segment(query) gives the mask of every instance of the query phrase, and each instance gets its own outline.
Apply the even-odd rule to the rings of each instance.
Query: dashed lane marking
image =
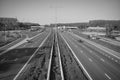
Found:
[[[116,54],[120,54],[119,53],[115,51],[101,45],[93,42],[93,41],[88,40],[77,35],[73,33],[70,33],[70,34],[79,38],[83,40],[96,47],[100,49],[105,52],[106,52],[111,55],[119,59],[120,59],[120,57],[118,55],[114,55]],[[113,53],[114,53],[114,54],[113,54]]]
[[[33,57],[34,57],[35,54],[39,49],[45,42],[51,33],[51,30],[50,32],[47,36],[42,42],[37,49],[36,51],[35,49],[35,52],[33,54],[25,64],[17,74],[14,78],[13,80],[16,80],[25,68]]]
[[[111,57],[109,56],[108,56],[109,58]]]
[[[105,73],[105,75],[108,79],[112,80],[111,79],[110,75],[109,77],[108,74]]]
[[[100,60],[104,62],[105,62],[105,61],[102,57]]]
[[[92,62],[94,61],[90,58],[88,58],[90,62]]]
[[[116,59],[115,62],[118,62]]]
[[[25,47],[27,45],[25,44],[23,47]]]
[[[110,58],[113,60],[114,60],[114,58]]]
[[[81,53],[84,53],[82,52],[84,51],[80,50]]]
[[[90,53],[93,53],[91,52],[93,51],[89,50]]]
[[[87,77],[91,80],[94,80],[92,78],[87,71],[83,65],[80,61],[75,54],[75,53],[72,49],[68,43],[61,34],[60,34],[63,39],[69,48],[76,59],[83,70]]]

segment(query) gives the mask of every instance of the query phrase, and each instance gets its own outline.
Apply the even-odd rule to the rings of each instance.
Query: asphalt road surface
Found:
[[[63,36],[63,37],[67,42],[74,52],[82,64],[85,68],[86,70],[93,80],[120,80],[120,66],[119,59],[116,59],[115,61],[114,56],[110,55],[109,55],[105,52],[99,49],[92,45],[88,44],[89,43],[82,41],[84,42],[80,41],[80,39],[73,35],[69,32],[65,31],[67,32],[60,32],[61,36]]]
[[[27,38],[31,40],[27,41],[20,45],[15,47],[15,48],[5,52],[0,55],[0,80],[48,80],[120,80],[120,61],[119,56],[115,55],[115,53],[108,53],[111,51],[107,49],[100,49],[99,45],[94,43],[94,42],[84,39],[79,35],[79,36],[71,32],[67,31],[61,31],[56,29],[52,29],[48,28],[37,36],[32,38]],[[38,33],[33,34],[28,32],[27,34],[30,35],[34,35]]]
[[[52,30],[48,29],[46,30],[36,37],[30,40],[33,42],[26,42],[23,44],[22,44],[19,46],[5,53],[0,56],[0,80],[13,80],[13,79],[18,73],[25,64],[33,54],[38,47],[48,35],[48,33],[49,35],[51,31]]]

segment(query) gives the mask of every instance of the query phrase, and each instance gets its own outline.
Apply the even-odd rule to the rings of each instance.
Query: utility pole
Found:
[[[4,29],[4,33],[5,35],[4,36],[6,42],[6,29],[7,25],[5,24]]]
[[[58,16],[58,9],[62,8],[60,7],[58,7],[57,0],[56,1],[56,2],[55,6],[50,6],[51,9],[52,7],[54,11],[55,21],[55,27],[57,30],[57,26]]]

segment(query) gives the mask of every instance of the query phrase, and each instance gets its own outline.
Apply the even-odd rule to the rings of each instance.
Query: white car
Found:
[[[93,39],[99,39],[98,35],[90,35],[90,38]]]

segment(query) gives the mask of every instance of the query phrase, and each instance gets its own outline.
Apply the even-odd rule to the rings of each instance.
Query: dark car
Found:
[[[28,43],[32,43],[34,41],[31,40],[27,40]]]
[[[80,39],[79,41],[78,39],[78,42],[83,43],[84,41]]]

